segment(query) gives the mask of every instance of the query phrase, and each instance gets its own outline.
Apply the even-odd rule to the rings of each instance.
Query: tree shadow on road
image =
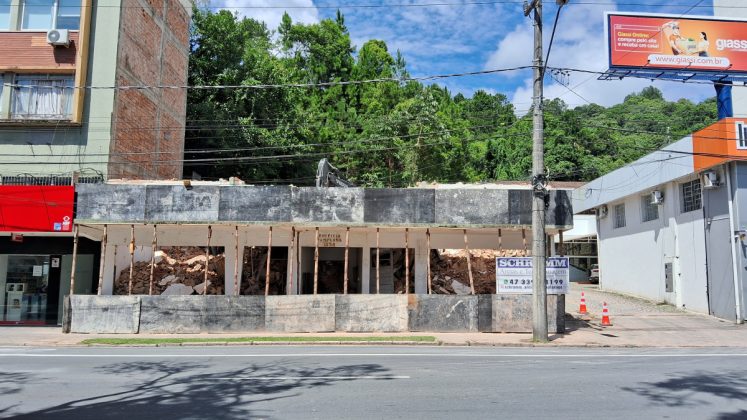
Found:
[[[738,402],[747,402],[747,371],[743,370],[723,374],[701,371],[686,375],[681,375],[657,382],[645,382],[636,387],[622,387],[623,390],[645,397],[654,404],[680,408],[695,407],[713,404],[713,400],[706,400],[704,396],[717,397]],[[746,418],[747,411],[742,410],[735,413],[723,413],[718,418],[723,420],[741,418]]]
[[[207,418],[242,419],[257,417],[268,418],[273,417],[271,412],[258,412],[252,407],[257,403],[301,395],[304,390],[346,381],[352,381],[361,376],[380,376],[386,380],[388,369],[376,364],[343,365],[331,368],[300,368],[281,363],[263,364],[251,364],[242,368],[218,371],[211,369],[210,363],[171,362],[135,362],[121,363],[101,368],[98,373],[120,376],[123,381],[110,388],[115,391],[81,399],[76,399],[48,408],[20,415],[14,418],[25,419],[109,419],[119,418],[142,419],[150,418],[165,419],[203,419]]]
[[[25,373],[9,372],[0,372],[0,395],[6,397],[10,395],[17,394],[21,392],[24,384],[30,379],[30,375]],[[9,412],[19,405],[17,403],[6,407],[0,406],[0,416],[1,416]]]

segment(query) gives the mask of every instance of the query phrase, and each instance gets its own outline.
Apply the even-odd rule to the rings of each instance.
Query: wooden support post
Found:
[[[265,296],[269,295],[270,286],[271,264],[272,237],[272,226],[270,226],[268,233],[268,244],[266,264],[266,268],[265,291]]]
[[[314,267],[313,290],[313,294],[316,295],[318,290],[318,262],[319,256],[319,229],[317,226],[315,229],[315,244],[314,263]]]
[[[527,250],[528,252],[527,245],[526,234],[525,229],[522,229],[522,235],[524,251],[524,256],[527,256]]]
[[[475,294],[474,281],[471,266],[471,257],[468,240],[467,230],[465,229],[463,230],[464,236],[465,249],[467,262],[469,280],[470,284],[471,294],[473,295]]]
[[[427,293],[430,294],[432,293],[432,284],[431,261],[431,247],[430,243],[431,237],[429,228],[426,230],[427,262],[427,286],[428,288]]]
[[[212,233],[212,229],[210,225],[208,225],[207,241],[206,252],[205,270],[204,275],[204,284],[203,295],[207,296],[209,267],[210,250],[210,246]]]
[[[499,228],[498,231],[498,250],[501,255],[503,250],[502,241],[502,229]]]
[[[345,243],[344,262],[344,290],[343,294],[348,294],[348,283],[349,253],[349,237],[350,229],[348,226],[346,229]]]
[[[303,291],[302,284],[303,279],[302,262],[302,250],[303,248],[301,242],[302,231],[299,230],[297,234],[298,235],[297,244],[297,269],[299,280],[296,286],[300,295]]]
[[[135,230],[134,225],[131,225],[131,239],[129,247],[130,259],[129,277],[128,288],[128,295],[132,294],[133,283],[134,265],[135,238]]]
[[[293,288],[293,283],[294,267],[295,263],[294,259],[295,251],[295,246],[296,234],[295,227],[291,227],[291,234],[290,253],[288,258],[288,262],[290,267],[289,278],[290,280],[288,289],[286,292],[287,295],[290,295]]]
[[[154,283],[155,257],[157,246],[157,225],[154,224],[153,229],[152,253],[150,272],[149,285],[149,295],[153,295]]]
[[[410,272],[409,261],[409,228],[406,228],[405,231],[405,294],[409,294],[409,277]]]
[[[236,225],[234,234],[235,238],[235,247],[234,270],[234,295],[239,297],[240,293],[239,268],[239,259],[243,259],[239,252],[239,230],[238,225]]]
[[[104,224],[104,228],[101,245],[100,258],[99,276],[97,294],[102,295],[104,273],[106,258],[105,259],[106,254],[107,240],[107,232],[108,228],[107,224]]]
[[[113,267],[113,286],[112,295],[116,294],[116,284],[118,277],[117,259],[118,251],[118,245],[114,245]]]
[[[376,233],[376,294],[380,294],[380,230],[377,226]]]
[[[77,261],[77,253],[79,238],[79,225],[74,223],[74,233],[73,237],[74,239],[73,243],[72,260],[71,268],[70,285],[70,295],[75,294],[75,276]]]

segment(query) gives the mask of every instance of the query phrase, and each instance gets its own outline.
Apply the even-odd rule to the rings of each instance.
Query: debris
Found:
[[[153,292],[154,295],[164,294],[167,289],[171,288],[170,294],[191,294],[194,286],[203,283],[205,279],[205,249],[200,247],[163,247],[156,251]],[[224,294],[224,284],[225,260],[224,255],[211,255],[208,271],[208,280],[211,284],[208,288],[207,294]],[[151,265],[149,261],[137,262],[133,265],[132,294],[149,294]],[[114,293],[118,295],[127,295],[129,286],[129,275],[130,269],[129,264],[120,268],[114,286]],[[184,287],[190,287],[190,292]]]
[[[471,294],[471,290],[469,286],[463,284],[456,280],[452,280],[451,284],[452,288],[458,296],[459,295],[467,295]]]
[[[438,294],[462,294],[465,290],[470,293],[468,269],[465,249],[438,249],[431,251],[430,260],[432,276],[432,292]],[[495,261],[496,257],[519,257],[528,256],[526,251],[519,249],[509,249],[500,251],[489,249],[470,249],[470,254],[476,294],[492,294],[496,293]]]
[[[161,286],[165,286],[170,284],[178,280],[178,277],[177,277],[173,275],[170,275],[163,278],[163,279],[159,281],[159,285]]]
[[[194,291],[198,294],[203,294],[205,288],[205,284],[204,282],[194,286]],[[209,286],[213,284],[209,280],[207,284],[209,288]]]
[[[160,295],[191,295],[194,291],[193,287],[182,284],[176,283],[177,284],[172,284],[165,289]]]

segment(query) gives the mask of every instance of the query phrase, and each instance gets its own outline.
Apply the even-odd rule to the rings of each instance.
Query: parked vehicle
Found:
[[[597,264],[593,264],[590,269],[589,276],[589,282],[594,284],[598,284],[599,282],[599,273],[600,275],[599,269],[599,265]]]

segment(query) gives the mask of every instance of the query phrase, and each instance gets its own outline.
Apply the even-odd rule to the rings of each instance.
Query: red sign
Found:
[[[73,220],[74,186],[0,186],[0,231],[7,232],[71,232]]]
[[[634,15],[610,13],[607,17],[607,29],[609,37],[609,68],[651,68],[675,70],[702,71],[715,71],[733,73],[747,73],[747,21],[729,20],[710,17],[682,17],[655,15]]]

